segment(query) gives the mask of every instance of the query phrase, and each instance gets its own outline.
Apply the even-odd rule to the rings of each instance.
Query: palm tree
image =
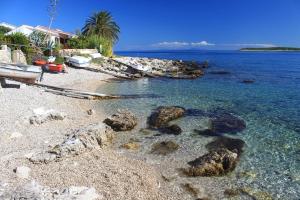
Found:
[[[94,13],[92,16],[87,19],[85,25],[82,29],[82,33],[87,36],[94,35],[98,35],[111,41],[114,43],[115,42],[119,39],[120,28],[117,24],[113,19],[110,13],[106,11],[102,11],[100,12]]]

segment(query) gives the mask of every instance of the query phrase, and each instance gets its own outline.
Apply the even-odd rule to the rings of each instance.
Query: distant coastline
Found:
[[[271,47],[267,48],[241,48],[240,51],[300,51],[300,48],[290,47]]]

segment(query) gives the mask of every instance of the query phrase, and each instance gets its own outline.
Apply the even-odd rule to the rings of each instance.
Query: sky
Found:
[[[82,28],[87,18],[95,12],[105,10],[110,12],[121,29],[120,39],[116,45],[115,50],[149,50],[172,49],[238,49],[242,47],[258,47],[287,46],[300,47],[300,0],[59,0],[58,5],[58,12],[55,20],[53,24],[53,28],[58,28],[66,31],[73,32]],[[49,4],[49,0],[0,0],[0,22],[5,22],[17,25],[25,24],[34,26],[39,25],[49,26],[49,19],[47,8]]]

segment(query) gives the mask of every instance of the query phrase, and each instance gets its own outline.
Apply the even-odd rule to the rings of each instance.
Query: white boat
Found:
[[[41,67],[34,66],[30,65],[6,64],[0,63],[0,77],[5,78],[7,78],[21,81],[33,83],[38,79],[41,77],[42,71]]]
[[[73,66],[80,68],[85,68],[89,66],[90,64],[91,58],[87,58],[82,56],[73,56],[69,58],[68,57],[68,62]]]

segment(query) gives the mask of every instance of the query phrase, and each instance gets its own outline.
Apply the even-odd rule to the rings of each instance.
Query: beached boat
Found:
[[[26,65],[8,64],[0,64],[0,77],[5,78],[7,78],[21,81],[33,83],[40,77],[42,73],[42,69],[39,67],[30,65]]]
[[[69,58],[68,57],[68,62],[73,66],[80,68],[85,68],[90,66],[90,64],[91,58],[87,58],[82,56],[74,56]]]

